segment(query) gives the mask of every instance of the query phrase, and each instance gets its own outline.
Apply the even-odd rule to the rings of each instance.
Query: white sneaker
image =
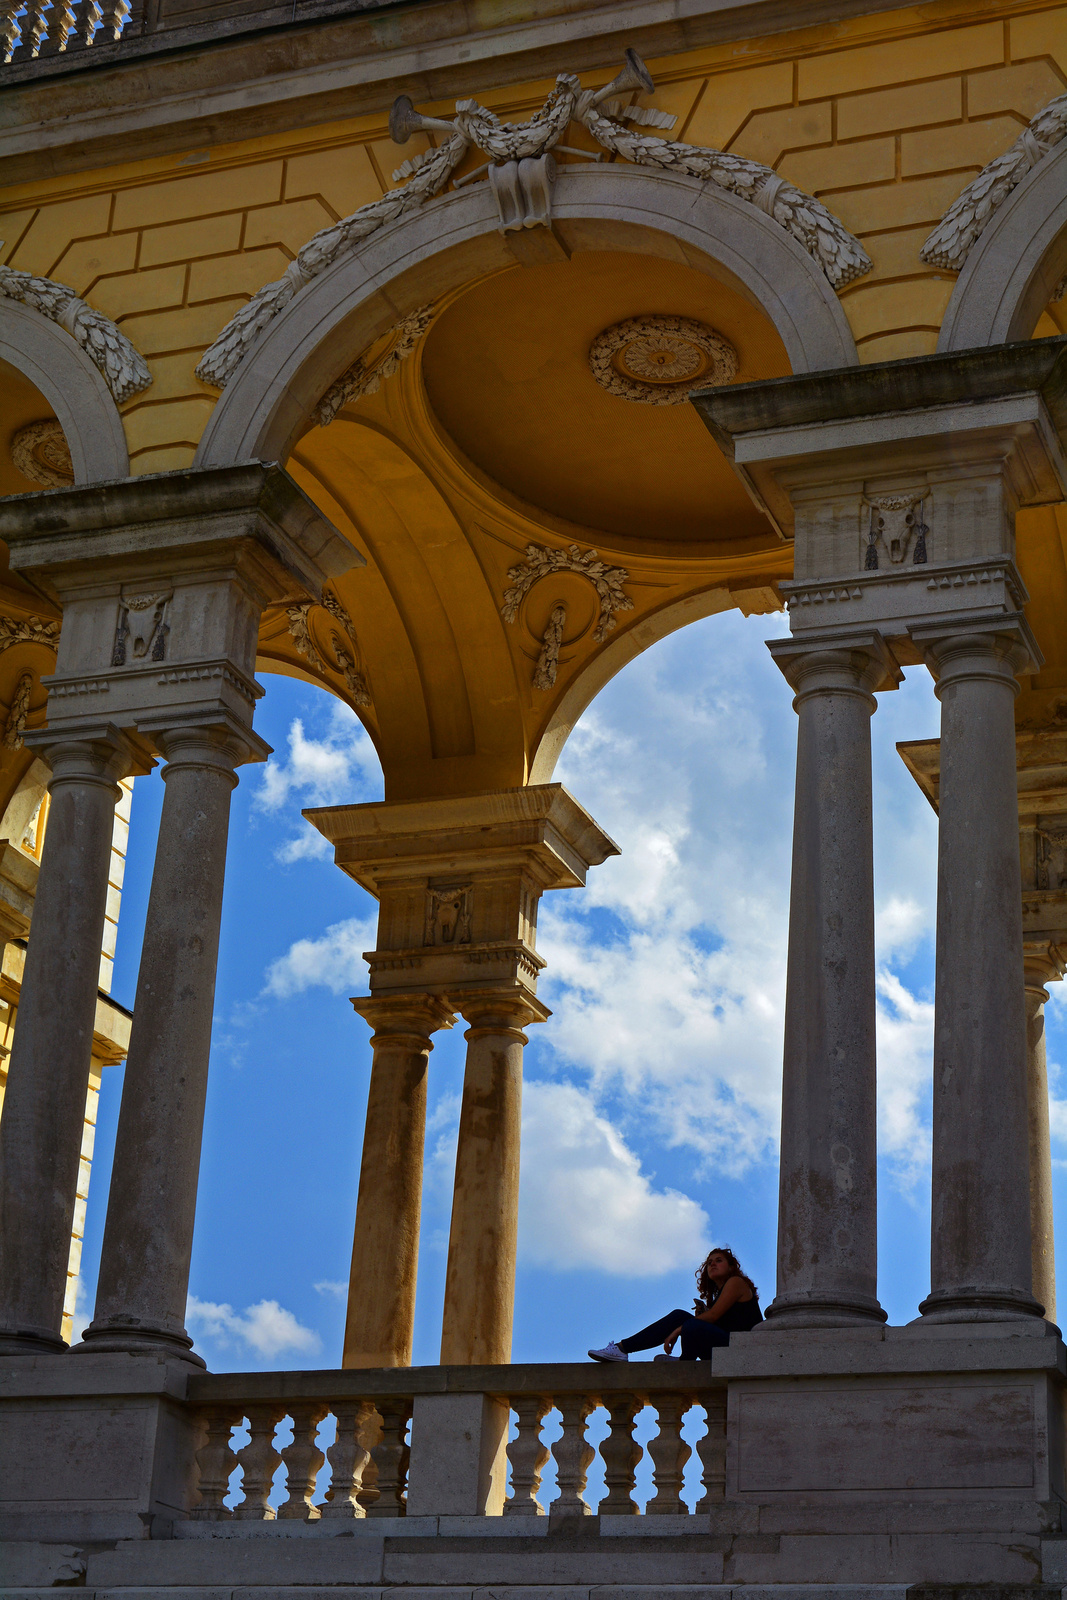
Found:
[[[588,1354],[592,1359],[603,1362],[628,1362],[628,1353],[622,1350],[616,1342],[611,1341],[602,1348],[589,1350]]]

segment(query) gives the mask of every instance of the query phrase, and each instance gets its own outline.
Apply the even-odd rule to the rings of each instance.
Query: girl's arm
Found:
[[[727,1280],[718,1296],[708,1309],[698,1314],[698,1320],[716,1321],[733,1305],[737,1302],[746,1286],[744,1278],[735,1275]]]

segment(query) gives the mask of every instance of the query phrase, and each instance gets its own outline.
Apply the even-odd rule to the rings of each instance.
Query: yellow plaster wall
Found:
[[[846,290],[841,298],[865,361],[931,352],[954,277],[921,266],[917,249],[949,203],[989,158],[1008,146],[1033,113],[1067,87],[1067,6],[1033,9],[941,2],[703,50],[651,63],[659,87],[652,103],[679,116],[672,137],[712,144],[767,163],[826,202],[864,242],[874,262],[874,272]],[[156,381],[123,409],[135,473],[187,466],[216,397],[192,372],[202,351],[254,289],[278,276],[312,232],[382,194],[400,157],[379,117],[319,127],[0,191],[1,257],[12,266],[58,278],[117,321],[148,360]],[[482,95],[500,113],[522,118],[539,104],[550,84]],[[590,143],[583,130],[572,130],[573,142]]]

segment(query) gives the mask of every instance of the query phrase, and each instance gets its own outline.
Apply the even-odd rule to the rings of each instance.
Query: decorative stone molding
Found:
[[[314,420],[321,427],[327,426],[344,406],[378,391],[382,381],[392,376],[403,362],[413,353],[419,341],[432,324],[437,312],[436,303],[430,302],[396,324],[389,331],[390,345],[378,359],[368,364],[364,356],[359,357],[327,391],[313,413]]]
[[[553,550],[531,543],[526,548],[525,560],[509,569],[508,576],[511,586],[505,591],[501,614],[508,623],[516,622],[521,601],[538,580],[552,573],[564,571],[574,572],[587,577],[596,589],[600,604],[599,620],[593,634],[594,642],[602,642],[617,625],[616,613],[633,609],[633,602],[623,591],[622,584],[630,579],[627,570],[620,567],[610,567],[600,559],[595,549],[583,553],[575,543],[563,550]]]
[[[128,653],[132,653],[134,661],[162,662],[165,658],[167,636],[171,630],[164,619],[171,590],[158,593],[124,596],[120,599],[118,619],[111,661],[113,668],[126,666]]]
[[[557,674],[559,653],[562,643],[567,613],[566,604],[561,601],[556,604],[551,614],[543,636],[542,648],[537,661],[533,677],[533,686],[540,690],[548,690],[554,686]]]
[[[90,307],[65,284],[0,265],[0,296],[23,303],[64,328],[85,351],[100,371],[115,401],[120,404],[148,387],[153,378],[142,356],[112,321]]]
[[[427,889],[424,940],[424,946],[470,944],[471,930],[473,908],[473,886],[467,884],[453,887]]]
[[[53,651],[57,650],[61,624],[57,621],[50,621],[33,616],[23,619],[0,617],[0,653],[20,643],[40,644]]]
[[[342,674],[353,703],[359,708],[368,709],[372,703],[366,678],[358,659],[358,643],[353,622],[347,611],[340,602],[329,590],[323,589],[321,604],[347,634],[348,644],[336,633],[331,633],[331,644],[338,668]],[[289,632],[298,650],[318,674],[326,678],[330,669],[310,635],[308,621],[313,602],[304,602],[286,607]]]
[[[655,405],[683,403],[692,387],[727,383],[735,377],[739,366],[736,351],[722,336],[704,323],[680,316],[652,315],[632,318],[608,328],[595,339],[589,351],[589,366],[596,381],[611,393],[630,401]]]
[[[1011,147],[984,167],[981,173],[963,190],[922,246],[919,257],[927,264],[956,271],[962,268],[972,247],[997,210],[1027,174],[1067,137],[1067,98],[1067,94],[1056,98],[1033,118]]]
[[[9,451],[13,464],[30,481],[47,488],[70,487],[74,482],[74,471],[69,447],[61,425],[55,418],[28,423],[11,436]]]
[[[879,545],[884,549],[892,564],[899,565],[905,561],[913,535],[916,540],[911,561],[915,565],[927,563],[926,537],[930,530],[923,519],[922,509],[925,493],[916,492],[868,498],[865,503],[869,509],[870,516],[864,560],[864,570],[873,571],[879,569]]]
[[[23,736],[28,715],[34,676],[32,672],[26,671],[20,675],[5,725],[2,738],[2,744],[5,749],[15,750],[23,748]]]
[[[543,160],[562,137],[572,118],[582,123],[602,147],[638,165],[654,167],[711,182],[758,207],[795,238],[814,259],[834,288],[840,288],[872,269],[863,247],[819,201],[796,188],[765,165],[713,149],[667,140],[629,128],[607,114],[606,101],[622,87],[654,91],[654,82],[634,52],[626,51],[627,65],[619,76],[600,91],[584,91],[577,76],[561,72],[543,107],[525,124],[505,123],[473,99],[458,101],[453,121],[421,116],[404,95],[395,102],[389,125],[395,142],[404,144],[415,130],[448,134],[442,146],[402,165],[394,176],[405,176],[405,184],[313,236],[299,251],[282,278],[260,289],[223,329],[195,369],[200,380],[223,389],[263,329],[311,279],[384,226],[414,211],[443,190],[472,144],[490,157],[485,170]],[[514,183],[489,172],[499,201],[503,187],[522,214],[500,218],[503,229],[547,222],[551,176],[546,165],[537,184],[523,189],[519,172]]]

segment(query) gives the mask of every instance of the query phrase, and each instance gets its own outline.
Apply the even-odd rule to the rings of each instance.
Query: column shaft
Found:
[[[1018,690],[1015,674],[1028,659],[1014,634],[960,634],[931,640],[927,654],[942,706],[933,1098],[932,1289],[919,1310],[938,1320],[963,1321],[1040,1313],[1032,1294],[1026,1022],[1025,1018],[1014,700]]]
[[[1025,995],[1027,1044],[1027,1092],[1028,1114],[1032,1288],[1035,1299],[1043,1306],[1046,1319],[1056,1323],[1056,1293],[1052,1178],[1044,1008],[1049,996],[1039,976],[1027,969]]]
[[[231,795],[237,781],[234,766],[248,755],[248,745],[224,730],[188,729],[156,736],[168,763],[162,775],[166,783],[124,1082],[93,1323],[85,1330],[83,1350],[163,1348],[186,1355],[192,1342],[184,1327],[205,1103]]]
[[[771,648],[797,693],[794,703],[799,719],[785,1023],[777,1293],[768,1313],[771,1327],[832,1326],[886,1320],[877,1298],[875,983],[870,718],[876,704],[872,691],[889,671],[885,646],[876,638],[801,653],[795,644]]]
[[[428,996],[404,999],[378,998],[354,1002],[359,1013],[376,1028],[372,1040],[373,1055],[358,1193],[343,1358],[344,1368],[410,1366],[412,1357],[425,1134],[428,1059],[432,1048],[430,1032],[453,1025],[447,1004]]]
[[[118,783],[130,767],[129,748],[118,732],[105,738],[42,746],[42,754],[52,763],[51,800],[0,1128],[0,1351],[65,1349],[61,1330],[91,1057],[115,808],[120,793]]]
[[[518,1208],[521,1124],[523,1025],[546,1014],[534,1000],[511,995],[479,1002],[467,997],[456,997],[470,1025],[461,1108],[448,1255],[440,1359],[443,1364],[507,1364],[511,1357]]]

